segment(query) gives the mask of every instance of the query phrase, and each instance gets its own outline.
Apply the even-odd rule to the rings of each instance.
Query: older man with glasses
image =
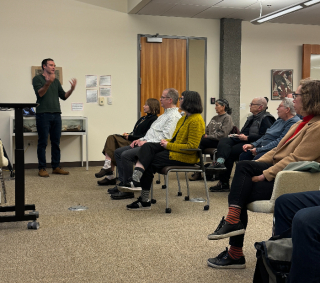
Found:
[[[178,101],[179,95],[178,91],[172,88],[169,88],[164,90],[160,98],[160,105],[164,108],[164,112],[151,126],[144,137],[134,141],[128,146],[122,147],[115,150],[115,157],[118,168],[120,186],[126,183],[133,173],[133,164],[134,164],[137,152],[140,150],[141,146],[147,142],[158,143],[163,139],[170,139],[181,116],[176,105]],[[111,194],[111,198],[116,200],[134,198],[134,193],[128,192],[120,192],[117,187],[107,190]]]
[[[275,118],[270,113],[266,111],[267,107],[267,100],[263,97],[258,97],[253,99],[250,105],[250,111],[253,115],[249,116],[239,135],[234,136],[221,139],[218,144],[216,158],[217,156],[217,161],[212,163],[208,168],[208,170],[212,170],[217,172],[221,172],[219,176],[220,180],[217,185],[210,188],[210,191],[215,192],[228,191],[230,190],[229,181],[234,162],[238,160],[240,155],[243,151],[243,145],[254,142],[262,137],[275,121]]]

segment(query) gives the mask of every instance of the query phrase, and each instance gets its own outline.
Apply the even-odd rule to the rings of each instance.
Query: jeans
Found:
[[[245,229],[248,223],[247,204],[257,200],[269,200],[271,197],[273,189],[274,181],[269,181],[265,180],[260,182],[253,182],[251,177],[261,175],[263,171],[267,169],[273,165],[271,164],[261,162],[251,161],[241,161],[237,163],[234,177],[231,185],[231,189],[228,198],[229,205],[236,205],[241,207],[240,219]],[[236,247],[243,247],[244,235],[230,237],[229,244]]]
[[[38,163],[38,168],[42,169],[46,168],[46,149],[48,140],[48,136],[50,133],[51,149],[51,164],[53,169],[59,167],[60,161],[60,141],[62,124],[61,119],[61,113],[36,113],[36,123],[38,135],[38,144],[37,149]]]
[[[313,283],[320,282],[320,271],[319,267],[320,257],[320,191],[312,191],[290,194],[286,194],[281,196],[276,200],[274,214],[274,227],[275,235],[279,235],[291,228],[291,233],[293,244],[293,248],[291,268],[287,282],[289,283],[308,282]]]
[[[267,152],[262,152],[257,154],[257,155],[254,156],[250,151],[245,152],[241,153],[239,157],[239,161],[246,160],[256,160],[258,159],[266,153]]]
[[[133,166],[135,162],[136,164],[136,155],[138,151],[139,151],[141,147],[138,147],[132,148],[129,146],[125,146],[119,148],[115,150],[114,155],[116,162],[118,170],[119,177],[119,181],[123,183],[126,183],[133,173]]]

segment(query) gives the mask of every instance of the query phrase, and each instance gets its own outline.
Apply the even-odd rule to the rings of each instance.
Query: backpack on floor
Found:
[[[285,283],[289,274],[291,266],[292,248],[292,238],[285,238],[281,236],[277,236],[269,239],[268,241],[258,242],[255,243],[255,247],[257,250],[256,257],[257,255],[257,261],[253,281],[253,283]]]

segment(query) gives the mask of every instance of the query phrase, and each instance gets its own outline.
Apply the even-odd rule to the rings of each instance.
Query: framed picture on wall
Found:
[[[31,72],[32,80],[34,76],[39,75],[43,73],[43,71],[41,67],[42,66],[32,66],[31,68]],[[61,85],[63,84],[62,67],[56,67],[55,70],[55,74],[56,78],[60,81]]]
[[[288,94],[293,92],[293,69],[272,69],[271,72],[271,100],[280,100],[288,95]]]

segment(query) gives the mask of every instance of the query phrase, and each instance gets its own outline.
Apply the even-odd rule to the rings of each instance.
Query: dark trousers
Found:
[[[309,282],[312,283],[320,282],[320,270],[319,266],[320,260],[320,191],[312,191],[310,192],[303,192],[299,193],[283,195],[276,199],[274,214],[274,227],[275,235],[279,235],[291,228],[291,233],[293,244],[293,249],[291,269],[287,283]]]
[[[106,153],[111,159],[112,164],[115,166],[117,165],[114,155],[115,150],[121,147],[129,146],[131,143],[132,142],[127,140],[123,137],[118,135],[111,135],[107,137],[104,148],[102,152],[105,156]]]
[[[266,153],[267,152],[258,153],[258,154],[254,156],[251,152],[252,151],[248,151],[246,152],[242,152],[239,157],[239,161],[246,160],[256,160],[258,159]]]
[[[62,126],[61,117],[60,113],[36,113],[36,123],[38,135],[38,144],[37,148],[38,162],[38,169],[46,168],[46,151],[48,136],[50,133],[51,149],[51,164],[53,169],[59,167],[60,161],[60,144],[61,130]]]
[[[225,183],[229,183],[230,178],[234,162],[238,160],[240,155],[243,151],[242,147],[243,147],[244,144],[249,143],[246,141],[242,141],[237,138],[228,138],[228,137],[220,140],[217,149],[217,155],[216,153],[217,158],[223,158],[225,159],[225,163],[224,163],[227,169],[227,170],[224,171],[220,173],[219,178],[220,176],[220,182]]]
[[[267,200],[271,198],[272,193],[273,189],[274,181],[270,182],[266,180],[259,182],[253,182],[252,177],[261,175],[263,171],[267,169],[273,165],[271,164],[261,162],[251,161],[241,161],[237,163],[234,177],[231,185],[231,189],[228,198],[229,205],[236,205],[241,207],[240,219],[246,229],[248,222],[248,217],[246,205],[254,201],[259,200]],[[244,235],[238,235],[230,238],[229,244],[233,246],[239,247],[243,247]]]
[[[136,156],[143,166],[144,166],[145,170],[140,181],[142,190],[150,190],[154,175],[155,172],[159,172],[163,167],[170,166],[190,166],[190,163],[186,163],[170,159],[169,158],[169,151],[164,148],[158,143],[145,143],[137,153]]]

